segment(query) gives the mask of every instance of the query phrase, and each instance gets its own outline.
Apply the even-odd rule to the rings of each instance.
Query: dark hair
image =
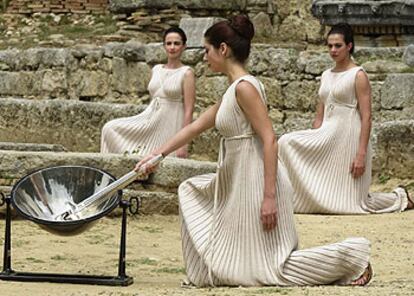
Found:
[[[225,43],[232,49],[233,55],[238,62],[243,63],[247,60],[250,52],[251,42],[254,35],[254,29],[253,25],[247,16],[243,15],[238,15],[233,17],[227,21],[222,21],[217,23],[212,26],[205,32],[204,36],[209,43],[216,48],[219,48],[221,43]]]
[[[165,42],[166,36],[170,33],[175,33],[179,34],[183,42],[183,44],[186,44],[187,38],[185,33],[181,28],[177,27],[171,27],[165,31],[163,35],[163,42]]]
[[[353,32],[352,27],[348,24],[344,23],[340,23],[340,24],[333,25],[327,35],[328,36],[332,34],[339,34],[343,35],[345,44],[347,45],[352,42],[352,46],[350,50],[350,54],[353,54],[355,45],[353,36]]]

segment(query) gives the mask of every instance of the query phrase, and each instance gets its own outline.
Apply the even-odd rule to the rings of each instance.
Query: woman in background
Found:
[[[191,124],[195,100],[195,79],[194,74],[191,68],[182,64],[181,57],[186,47],[186,36],[183,30],[177,27],[172,27],[164,33],[163,41],[168,60],[166,64],[159,64],[153,67],[152,72],[152,76],[148,86],[149,92],[152,98],[151,102],[144,112],[132,117],[121,118],[110,121],[103,126],[101,140],[101,153],[136,153],[140,155],[145,155],[149,153],[159,146],[185,126]],[[188,152],[187,145],[182,146],[177,149],[175,156],[184,158],[188,157]]]
[[[413,202],[409,199],[408,192],[402,187],[396,188],[393,193],[368,193],[371,182],[371,169],[372,151],[369,139],[371,130],[371,90],[368,77],[362,67],[357,66],[351,58],[354,48],[353,33],[351,27],[346,24],[340,24],[332,27],[328,34],[327,43],[329,54],[335,63],[334,67],[323,72],[319,92],[320,100],[312,130],[298,131],[283,135],[279,141],[279,158],[285,165],[294,190],[294,207],[295,213],[340,214],[357,214],[399,212],[413,207]]]

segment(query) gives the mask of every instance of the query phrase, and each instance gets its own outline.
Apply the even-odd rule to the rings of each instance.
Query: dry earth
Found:
[[[43,283],[28,283],[0,281],[0,295],[4,296],[37,295],[72,296],[100,295],[104,296],[151,295],[208,295],[212,296],[257,295],[414,295],[414,211],[400,213],[362,216],[342,216],[296,215],[301,248],[336,242],[350,236],[365,236],[372,242],[372,262],[375,274],[373,282],[367,287],[342,287],[334,286],[281,288],[277,287],[243,288],[185,289],[180,287],[180,282],[185,276],[182,259],[178,216],[159,216],[161,215],[129,217],[128,224],[127,259],[127,274],[134,278],[133,285],[126,287],[111,287],[101,286]],[[115,275],[117,271],[118,245],[121,218],[102,218],[90,229],[77,236],[69,237],[54,235],[40,228],[35,224],[26,220],[13,220],[12,225],[12,265],[14,270],[48,272]],[[4,240],[4,219],[0,222],[1,246]]]

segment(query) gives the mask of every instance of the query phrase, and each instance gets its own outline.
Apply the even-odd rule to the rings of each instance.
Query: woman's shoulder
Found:
[[[238,85],[241,81],[246,81],[251,83],[252,84],[259,84],[261,83],[259,79],[256,77],[250,74],[247,74],[242,76],[236,80]]]
[[[162,64],[157,64],[152,67],[152,71],[156,71],[162,69],[164,65]]]
[[[180,68],[183,68],[184,73],[188,74],[189,73],[190,73],[194,74],[194,71],[192,67],[187,65],[184,65]]]
[[[249,92],[253,90],[254,88],[263,98],[264,94],[264,86],[262,82],[257,78],[250,74],[248,74],[243,76],[236,80],[235,87],[236,92]]]

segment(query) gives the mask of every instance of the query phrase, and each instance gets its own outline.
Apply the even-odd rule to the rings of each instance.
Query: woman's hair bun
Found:
[[[247,39],[250,41],[254,36],[254,26],[246,15],[236,15],[229,20],[229,26],[238,34],[242,37]]]

